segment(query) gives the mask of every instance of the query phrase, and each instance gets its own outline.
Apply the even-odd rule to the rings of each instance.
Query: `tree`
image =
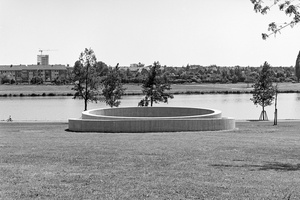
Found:
[[[107,65],[108,64],[103,63],[105,62],[99,61],[96,63],[96,69],[97,75],[101,77],[106,75],[108,73],[109,69]]]
[[[285,22],[281,24],[273,22],[268,25],[268,31],[271,33],[262,33],[262,37],[263,39],[267,39],[270,35],[280,33],[281,30],[286,27],[289,26],[293,27],[300,22],[300,17],[299,8],[300,0],[271,0],[267,1],[257,0],[250,0],[254,6],[254,8],[255,12],[260,13],[264,15],[265,14],[273,8],[273,6],[278,6],[280,11],[285,12],[285,14],[292,18],[292,20],[288,22]],[[270,2],[270,5],[267,5],[268,2]]]
[[[257,72],[250,72],[249,74],[249,71],[246,75],[245,83],[247,83],[247,87],[249,87],[249,83],[254,83],[257,78],[259,75]]]
[[[0,75],[1,84],[14,84],[15,82],[15,80],[10,78],[10,76],[6,75]]]
[[[121,102],[119,101],[124,93],[125,89],[123,86],[121,79],[119,68],[118,65],[120,64],[117,64],[117,65],[114,69],[110,68],[106,76],[102,82],[104,87],[102,91],[103,95],[104,95],[106,104],[110,106],[111,107],[117,107],[119,106]]]
[[[86,48],[79,56],[79,60],[75,62],[74,69],[72,73],[72,79],[75,83],[75,85],[72,89],[76,91],[74,95],[74,99],[76,98],[80,98],[84,99],[84,109],[86,112],[88,102],[97,102],[98,98],[98,90],[99,82],[96,65],[96,57],[93,50],[91,48],[89,49]]]
[[[296,60],[295,69],[295,74],[297,78],[299,84],[300,74],[300,50],[299,52]]]
[[[159,62],[154,62],[153,66],[151,66],[147,76],[142,85],[142,91],[145,96],[144,99],[141,100],[138,105],[141,106],[148,106],[150,102],[150,106],[153,107],[153,103],[164,102],[162,103],[167,103],[169,98],[173,98],[173,95],[165,92],[165,90],[170,90],[171,88],[170,84],[168,83],[167,78],[161,75]]]
[[[37,76],[36,76],[32,78],[30,82],[32,84],[43,84],[43,79],[41,77]]]
[[[267,116],[266,114],[265,107],[271,105],[274,99],[274,98],[276,91],[272,81],[274,75],[273,70],[272,70],[270,65],[266,62],[265,62],[260,73],[258,78],[252,87],[254,87],[253,94],[253,98],[251,98],[251,99],[255,105],[259,105],[262,106],[262,112],[259,119],[262,120],[267,120]]]
[[[274,88],[275,88],[275,104],[274,119],[274,125],[277,125],[278,118],[277,107],[278,93],[278,84],[277,82]]]

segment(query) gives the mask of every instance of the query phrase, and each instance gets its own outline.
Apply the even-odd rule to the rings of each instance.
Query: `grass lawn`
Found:
[[[21,93],[25,95],[36,94],[42,95],[44,93],[48,94],[53,93],[57,95],[64,95],[72,93],[73,95],[72,85],[63,85],[59,86],[55,85],[0,85],[0,95],[20,95]],[[235,91],[239,91],[241,92],[246,91],[250,91],[254,88],[251,88],[251,84],[241,83],[235,84],[175,84],[171,85],[172,88],[171,93],[205,92],[209,92],[214,91],[214,92]],[[279,91],[300,91],[300,83],[279,83]],[[125,93],[130,94],[141,94],[141,85],[135,84],[125,84],[124,87],[128,89],[126,89]]]
[[[254,122],[237,122],[237,130],[216,132],[195,132],[153,133],[139,134],[77,133],[64,131],[69,125],[65,123],[0,123],[0,199],[300,199],[300,121],[294,121],[279,122],[277,126],[273,126],[271,122]]]

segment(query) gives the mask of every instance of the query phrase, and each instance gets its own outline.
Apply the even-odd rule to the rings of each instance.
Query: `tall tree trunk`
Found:
[[[87,109],[88,94],[88,74],[89,64],[87,64],[86,78],[86,82],[85,97],[85,107],[84,111],[88,110]]]
[[[300,76],[300,50],[299,52],[296,60],[295,69],[295,74],[297,78],[299,84]]]
[[[87,101],[88,101],[86,97],[84,100],[84,111],[88,110],[87,109]]]
[[[263,122],[265,119],[265,114],[264,105],[261,107],[263,108],[262,113],[263,117],[262,115]]]

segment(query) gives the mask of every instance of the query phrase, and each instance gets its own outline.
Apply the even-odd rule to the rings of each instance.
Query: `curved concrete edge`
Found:
[[[110,108],[94,109],[82,112],[82,119],[113,120],[153,120],[176,119],[188,119],[195,118],[193,119],[206,118],[222,118],[222,112],[218,110],[214,109],[206,108],[200,108],[194,107],[196,108],[186,107],[122,107],[120,108]],[[144,114],[151,115],[155,113],[160,116],[146,116]],[[198,112],[197,114],[187,113],[190,111]],[[186,115],[182,115],[182,111],[189,114]],[[177,116],[173,114],[177,112],[181,114]],[[162,111],[166,116],[162,116]],[[203,112],[206,114],[200,114],[199,112]]]
[[[158,132],[172,132],[195,131],[211,131],[230,130],[235,129],[235,119],[231,118],[203,118],[201,119],[182,119],[178,120],[174,119],[146,120],[113,120],[109,121],[105,120],[79,119],[69,119],[69,130],[77,132],[97,132],[120,133],[135,133]]]

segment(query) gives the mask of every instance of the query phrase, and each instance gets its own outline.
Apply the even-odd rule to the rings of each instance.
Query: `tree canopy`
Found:
[[[293,27],[300,22],[300,15],[299,10],[300,4],[300,0],[264,0],[266,1],[258,0],[250,0],[254,6],[254,8],[255,12],[263,14],[267,14],[270,10],[277,6],[279,10],[283,12],[287,15],[292,18],[290,21],[288,21],[281,23],[271,22],[268,26],[268,31],[271,33],[262,33],[262,37],[263,39],[267,39],[270,35],[274,34],[275,35],[281,31],[284,28],[288,26]]]
[[[121,104],[120,100],[123,94],[124,94],[125,88],[123,88],[123,84],[122,84],[118,64],[117,64],[115,68],[109,68],[109,69],[105,77],[102,82],[104,89],[103,87],[102,93],[105,98],[105,103],[111,107],[117,107]]]
[[[147,76],[142,85],[142,91],[145,96],[139,103],[138,105],[141,106],[147,106],[150,104],[151,108],[153,105],[153,103],[164,102],[162,103],[167,103],[169,98],[173,98],[173,95],[165,92],[165,90],[170,90],[171,88],[170,84],[167,77],[162,75],[160,70],[160,66],[159,62],[154,62],[153,66],[151,66]]]
[[[96,57],[94,52],[91,48],[89,49],[86,48],[79,56],[79,60],[75,62],[74,69],[72,73],[72,78],[75,84],[75,85],[72,89],[76,91],[74,95],[74,99],[76,98],[80,98],[84,99],[84,110],[87,110],[87,105],[89,101],[94,102],[92,101],[97,102],[99,93],[98,88],[99,84],[99,80],[97,74],[97,65]]]

